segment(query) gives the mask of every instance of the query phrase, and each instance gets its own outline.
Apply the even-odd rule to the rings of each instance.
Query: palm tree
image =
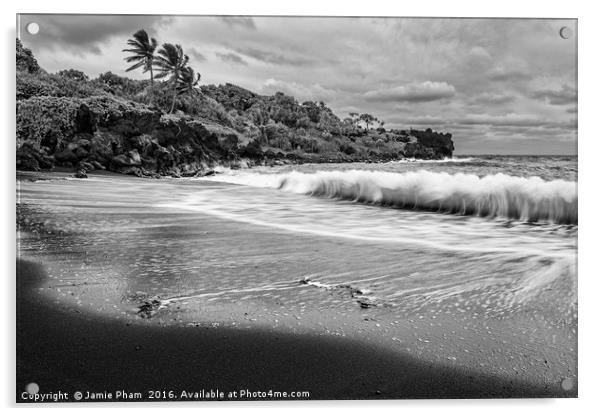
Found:
[[[191,94],[195,91],[195,87],[198,85],[201,78],[201,75],[195,72],[194,69],[189,66],[183,69],[178,80],[177,94]]]
[[[153,69],[155,57],[154,53],[157,47],[157,40],[154,38],[150,38],[148,34],[145,30],[141,29],[133,34],[133,38],[128,40],[127,43],[132,48],[128,49],[123,49],[123,52],[128,52],[133,55],[123,58],[129,63],[135,62],[135,64],[125,70],[128,72],[142,67],[143,72],[150,72],[150,83],[151,87],[150,91],[151,95],[151,103],[153,99],[154,82]]]
[[[169,83],[171,81],[173,90],[172,101],[171,107],[169,113],[172,113],[174,109],[178,86],[178,81],[181,77],[183,70],[186,68],[189,58],[188,56],[184,54],[181,46],[168,43],[164,43],[158,53],[158,55],[155,60],[155,63],[159,71],[156,78],[163,78],[170,75]]]

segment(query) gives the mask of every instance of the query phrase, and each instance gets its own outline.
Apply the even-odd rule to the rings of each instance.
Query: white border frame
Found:
[[[306,416],[307,412],[332,412],[335,407],[354,414],[370,412],[437,413],[454,414],[505,415],[509,412],[543,413],[547,415],[588,412],[596,405],[600,366],[597,356],[601,343],[599,318],[602,274],[599,270],[600,223],[598,211],[602,208],[600,193],[602,143],[600,119],[600,46],[602,21],[594,2],[565,1],[527,2],[523,0],[507,0],[502,2],[426,0],[397,3],[382,0],[350,1],[300,0],[294,3],[271,0],[221,0],[213,2],[164,2],[109,0],[83,2],[79,0],[27,0],[18,2],[2,2],[4,74],[0,112],[4,134],[2,138],[2,189],[3,199],[1,263],[4,267],[2,278],[3,311],[2,374],[0,378],[0,392],[3,406],[14,409],[15,375],[15,158],[15,75],[14,54],[16,13],[86,13],[157,14],[311,15],[388,16],[578,18],[579,62],[579,194],[581,227],[579,241],[579,399],[511,400],[465,400],[281,402],[219,403],[101,404],[101,409],[85,409],[94,413],[106,411],[106,407],[123,409],[127,413],[144,412],[156,407],[169,408],[173,411],[211,412],[216,410],[229,412],[259,414],[286,412]],[[47,413],[82,412],[81,408],[95,405],[68,405],[20,406],[39,409]]]

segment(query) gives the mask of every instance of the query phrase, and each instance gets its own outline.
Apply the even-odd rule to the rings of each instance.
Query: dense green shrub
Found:
[[[343,143],[339,145],[339,150],[348,155],[351,155],[356,153],[356,149],[348,143]]]
[[[315,102],[311,101],[307,101],[303,103],[303,106],[308,117],[310,121],[314,123],[318,123],[320,120],[321,109],[320,108]]]
[[[176,97],[175,106],[175,112],[179,111],[185,114],[216,122],[230,127],[234,127],[234,122],[232,117],[221,104],[214,99],[199,92],[191,94],[180,95]],[[164,111],[168,111],[171,105],[171,101],[173,96],[173,91],[167,82],[156,83],[153,95],[153,103]],[[148,102],[148,99],[140,101]]]
[[[288,136],[289,130],[284,124],[280,123],[275,123],[271,122],[264,127],[264,132],[267,139],[267,143],[271,146],[286,149],[290,148],[291,146]]]
[[[16,76],[16,99],[21,100],[36,96],[55,96],[58,94],[58,90],[55,84],[48,81],[42,76],[24,71],[17,71]]]
[[[96,87],[93,83],[79,80],[68,75],[64,76],[57,74],[51,74],[43,73],[33,74],[23,71],[18,71],[16,79],[16,90],[17,100],[25,99],[36,96],[73,97],[78,97],[83,98],[92,96],[105,94],[104,91]]]
[[[38,146],[44,141],[52,142],[56,145],[60,145],[62,141],[72,136],[74,131],[74,115],[80,104],[76,101],[68,98],[46,97],[33,97],[29,99],[17,102],[16,133],[18,148],[26,141]]]
[[[90,79],[89,78],[84,72],[78,70],[72,69],[68,69],[66,70],[62,70],[57,73],[57,75],[63,78],[70,79],[76,81],[82,82],[86,82]]]
[[[304,116],[298,119],[297,120],[295,126],[296,128],[300,128],[302,129],[311,127],[311,121],[309,117],[308,116]]]
[[[30,49],[24,48],[20,40],[16,38],[16,67],[17,71],[24,71],[28,73],[36,73],[40,72],[40,68],[37,62]]]
[[[147,89],[151,82],[147,80],[136,80],[120,76],[109,71],[99,75],[97,78],[92,81],[97,87],[108,93],[131,99],[133,99],[142,94],[148,94]]]
[[[16,131],[18,148],[25,140],[37,146],[44,145],[49,142],[53,148],[57,145],[60,149],[62,141],[69,140],[79,129],[90,130],[99,126],[117,125],[122,124],[121,128],[114,127],[125,133],[138,130],[154,119],[158,119],[157,113],[143,104],[107,96],[96,96],[85,98],[40,96],[18,101],[17,106]],[[87,122],[92,126],[84,127],[76,125],[78,109],[87,107],[94,115],[94,119]]]
[[[204,95],[212,98],[222,105],[228,111],[233,109],[241,111],[246,111],[253,106],[256,102],[260,100],[259,95],[245,89],[229,83],[217,86],[213,85],[205,85],[201,86],[201,91]]]
[[[306,115],[303,109],[293,97],[284,94],[278,91],[274,96],[267,98],[267,103],[269,110],[270,117],[274,122],[283,124],[289,127],[295,127],[298,119]]]

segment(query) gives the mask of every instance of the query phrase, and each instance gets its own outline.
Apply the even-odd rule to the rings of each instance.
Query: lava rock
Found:
[[[160,308],[162,306],[160,300],[155,299],[144,302],[141,306],[139,306],[137,314],[141,317],[147,319],[151,318]]]
[[[95,166],[92,163],[84,161],[80,161],[77,166],[77,170],[86,172],[93,171],[95,170]]]

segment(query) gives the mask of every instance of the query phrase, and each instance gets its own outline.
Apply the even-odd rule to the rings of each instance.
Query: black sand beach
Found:
[[[50,197],[31,188],[32,182],[20,181],[20,201],[24,208],[20,220],[21,238],[30,245],[17,260],[18,305],[17,322],[17,401],[24,402],[23,392],[27,383],[38,383],[41,393],[64,391],[72,401],[74,391],[142,393],[131,400],[149,400],[148,391],[172,392],[182,401],[181,391],[263,392],[243,399],[285,399],[261,395],[270,392],[309,392],[309,399],[476,398],[531,397],[575,397],[578,388],[562,389],[563,373],[576,371],[557,347],[545,348],[545,338],[563,331],[540,335],[518,335],[507,343],[496,342],[494,336],[507,337],[508,329],[533,324],[518,316],[501,321],[489,320],[493,332],[470,327],[455,314],[425,319],[409,314],[393,322],[386,308],[363,309],[345,293],[315,290],[317,309],[289,306],[274,288],[271,297],[259,297],[251,300],[226,294],[191,299],[189,303],[178,299],[178,291],[189,294],[193,280],[170,280],[169,290],[182,283],[172,302],[148,320],[135,313],[142,300],[135,301],[126,282],[111,284],[107,276],[128,266],[137,274],[149,269],[153,253],[179,253],[196,246],[199,234],[203,238],[198,250],[201,261],[210,263],[213,258],[236,275],[236,265],[256,261],[252,276],[275,273],[297,285],[303,286],[290,271],[301,267],[295,262],[309,259],[314,251],[322,253],[315,266],[309,260],[306,272],[310,273],[313,266],[326,270],[332,264],[344,264],[352,269],[371,259],[395,259],[388,248],[308,236],[293,236],[247,225],[229,224],[221,219],[195,213],[166,213],[148,205],[143,199],[125,207],[119,205],[128,197],[125,186],[131,183],[142,190],[150,181],[115,176],[110,184],[123,191],[97,208],[103,196],[103,175],[96,176],[101,182],[57,182],[57,175],[51,176],[56,198],[72,208],[57,205],[52,222],[39,221],[53,209]],[[81,228],[91,219],[120,225],[123,218],[150,222],[133,233],[119,235],[118,243],[94,239],[94,232],[82,233]],[[80,227],[80,231],[56,230],[63,217]],[[148,186],[170,189],[192,186],[161,181]],[[526,372],[512,371],[530,362],[537,365]],[[183,269],[177,259],[165,257],[162,261]],[[90,194],[69,194],[80,189],[94,189]],[[139,252],[149,257],[140,265],[136,259]],[[84,260],[73,255],[77,250],[85,250]],[[354,305],[342,311],[331,305]],[[139,238],[149,246],[135,248]],[[298,291],[289,296],[302,297],[307,293]],[[528,347],[536,344],[544,349],[540,351]],[[515,351],[522,351],[522,356],[511,358]],[[65,195],[56,194],[55,189],[64,189]],[[483,343],[485,332],[491,341]],[[428,333],[430,341],[419,338]],[[215,267],[215,274],[226,272]]]
[[[19,260],[20,295],[18,299],[18,401],[22,401],[21,388],[31,382],[39,384],[42,392],[109,391],[141,392],[145,397],[150,390],[197,391],[201,390],[283,392],[310,391],[310,399],[351,399],[422,398],[551,397],[567,394],[560,389],[549,389],[441,366],[434,366],[375,345],[323,336],[294,335],[283,332],[210,328],[155,327],[142,325],[128,325],[118,322],[55,309],[36,297],[30,288],[46,279],[42,266]]]

